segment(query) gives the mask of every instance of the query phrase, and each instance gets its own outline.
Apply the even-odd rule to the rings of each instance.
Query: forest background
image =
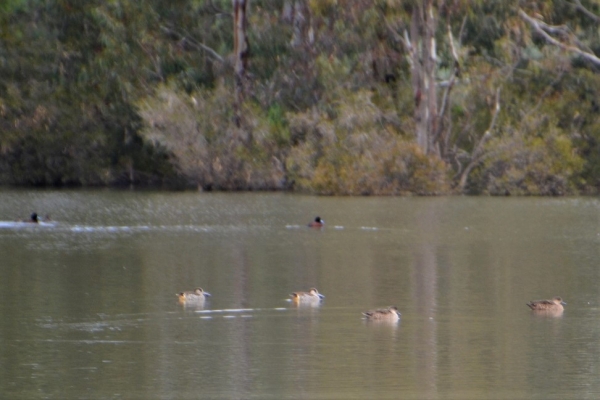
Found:
[[[448,194],[535,195],[596,194],[600,188],[600,58],[600,3],[590,0],[190,0],[3,0],[0,4],[0,184],[26,186],[156,186],[174,188],[195,187],[207,190],[288,190],[324,194],[355,195]]]

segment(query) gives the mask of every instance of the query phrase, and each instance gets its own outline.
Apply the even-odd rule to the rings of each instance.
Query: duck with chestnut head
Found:
[[[314,220],[308,224],[309,227],[316,228],[320,228],[324,226],[325,222],[321,217],[317,216]]]

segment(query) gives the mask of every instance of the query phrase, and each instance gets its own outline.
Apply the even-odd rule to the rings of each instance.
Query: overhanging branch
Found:
[[[600,17],[594,14],[583,6],[580,0],[574,0],[574,2],[573,6],[578,10],[591,19],[597,23],[600,23]]]
[[[209,47],[193,39],[190,35],[186,35],[174,29],[168,27],[164,25],[159,26],[163,32],[170,34],[176,35],[181,38],[186,40],[192,46],[200,49],[205,51],[216,60],[222,63],[224,62],[223,57],[216,52],[216,51]]]
[[[575,53],[598,66],[600,66],[600,58],[599,58],[590,52],[585,51],[577,47],[562,42],[550,35],[550,33],[563,35],[568,34],[568,29],[562,26],[558,27],[548,25],[538,19],[531,17],[521,9],[519,9],[519,13],[520,17],[530,24],[534,30],[548,42],[564,50]]]

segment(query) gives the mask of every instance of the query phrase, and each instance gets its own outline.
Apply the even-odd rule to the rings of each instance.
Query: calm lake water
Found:
[[[570,399],[600,398],[600,203],[597,198],[502,198],[444,197],[438,198],[316,197],[285,194],[226,194],[107,191],[40,191],[0,190],[0,399]],[[569,302],[561,316],[534,316],[524,303],[557,295]],[[360,312],[396,304],[403,315],[398,324],[376,324],[363,322]],[[286,300],[289,293],[314,287],[327,297],[320,307],[297,308]],[[182,307],[174,294],[198,286],[213,294],[204,307]],[[27,218],[32,211],[50,215],[55,222],[40,225],[12,223],[17,218]],[[305,225],[318,214],[326,220],[326,228],[313,230]]]

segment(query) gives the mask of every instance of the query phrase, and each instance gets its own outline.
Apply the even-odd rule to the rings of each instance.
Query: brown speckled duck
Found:
[[[391,306],[385,309],[379,309],[367,311],[363,313],[366,319],[372,321],[387,321],[394,322],[399,320],[401,315],[396,306]]]
[[[312,288],[307,292],[294,292],[290,294],[293,302],[298,304],[301,303],[318,303],[325,297],[322,293],[321,295],[316,288]]]
[[[211,296],[211,293],[205,292],[202,288],[198,287],[191,291],[187,291],[181,292],[177,294],[179,302],[182,304],[191,303],[195,303],[204,302],[207,296]]]
[[[564,309],[563,305],[566,305],[567,303],[563,301],[561,297],[555,297],[550,300],[538,300],[527,303],[528,307],[535,311],[545,311],[562,312]]]

